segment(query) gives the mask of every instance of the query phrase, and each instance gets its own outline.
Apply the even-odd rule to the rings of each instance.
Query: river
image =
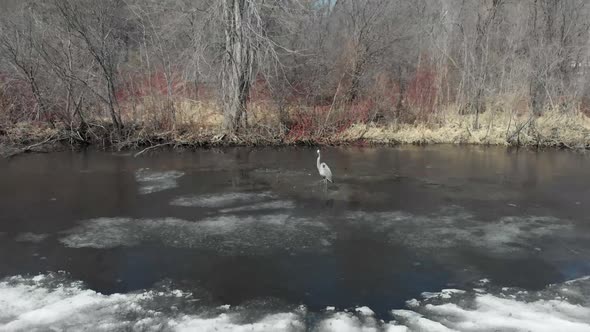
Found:
[[[315,148],[237,148],[150,152],[135,158],[133,154],[94,151],[29,154],[0,162],[0,331],[63,330],[162,331],[590,331],[590,155],[566,151],[536,151],[488,147],[443,146],[322,148],[322,158],[334,172],[334,183],[324,187],[317,172]]]

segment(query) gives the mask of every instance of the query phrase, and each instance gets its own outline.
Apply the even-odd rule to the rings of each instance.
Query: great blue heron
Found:
[[[320,151],[318,148],[317,152],[318,156],[317,161],[317,166],[319,174],[323,177],[323,181],[325,182],[326,189],[327,187],[327,183],[328,181],[332,183],[333,183],[332,178],[332,173],[330,169],[327,164],[320,161],[321,155],[320,156]]]

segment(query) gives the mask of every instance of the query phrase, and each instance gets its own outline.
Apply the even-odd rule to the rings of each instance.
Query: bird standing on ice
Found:
[[[323,177],[323,180],[325,183],[327,189],[327,183],[328,181],[332,183],[333,183],[332,178],[332,173],[330,169],[327,164],[320,161],[321,155],[320,156],[320,151],[318,148],[317,152],[318,156],[317,161],[317,166],[319,174]]]

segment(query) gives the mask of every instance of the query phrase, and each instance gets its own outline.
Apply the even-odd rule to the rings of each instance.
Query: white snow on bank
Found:
[[[213,249],[223,253],[259,254],[278,249],[289,250],[321,250],[327,248],[326,243],[330,243],[334,236],[325,224],[305,219],[292,217],[282,214],[258,216],[245,216],[225,215],[193,222],[174,218],[154,219],[102,218],[83,221],[80,225],[66,232],[66,236],[59,240],[68,247],[79,248],[83,247],[100,248],[110,248],[122,246],[135,246],[145,242],[157,242],[173,247]]]
[[[447,303],[439,305],[428,305],[424,308],[426,316],[445,317],[445,323],[452,329],[462,331],[534,331],[543,332],[568,331],[572,332],[579,331],[590,331],[590,308],[572,304],[559,300],[539,300],[531,302],[523,302],[512,299],[501,298],[488,294],[475,296],[474,305],[475,309],[465,308],[453,303]]]
[[[52,286],[50,278],[41,276],[29,279],[18,277],[13,277],[0,282],[0,331],[20,331],[54,329],[60,329],[90,327],[95,324],[97,330],[105,330],[114,329],[135,324],[131,322],[125,322],[116,312],[127,313],[141,308],[136,304],[141,295],[119,295],[105,296],[91,290],[83,289],[79,283],[65,283]]]
[[[413,331],[444,332],[453,332],[454,330],[448,328],[439,322],[435,321],[425,318],[420,314],[416,312],[408,310],[393,310],[392,313],[399,322],[404,325],[399,325],[395,323],[391,323],[391,330],[394,327],[398,328],[401,326],[405,327],[405,331]]]
[[[524,331],[543,332],[568,331],[575,332],[590,331],[590,279],[582,278],[559,284],[550,285],[543,291],[531,292],[505,287],[490,288],[484,293],[473,291],[442,290],[437,297],[429,293],[423,293],[424,301],[412,301],[411,310],[392,310],[396,324],[408,327],[410,331],[481,331],[485,332],[500,331]]]
[[[356,316],[351,313],[342,312],[338,312],[320,322],[317,330],[324,332],[379,332],[377,322],[374,318],[363,319]]]
[[[178,313],[168,310],[170,305],[158,305],[158,303],[167,303],[171,300],[176,301],[174,306],[183,307],[183,298],[192,299],[192,294],[178,290],[156,291],[150,290],[136,293],[105,295],[86,289],[78,282],[69,282],[60,275],[43,275],[32,278],[14,277],[0,281],[0,331],[65,330],[114,331],[247,331],[303,331],[303,324],[296,313],[285,313],[271,314],[251,323],[243,320],[241,313],[226,314],[226,313],[199,316],[194,314]],[[179,291],[182,296],[178,297]]]
[[[304,325],[297,314],[291,313],[287,313],[271,314],[258,321],[250,323],[239,323],[239,315],[232,315],[223,313],[216,317],[208,318],[203,318],[196,316],[187,316],[181,317],[178,321],[174,320],[167,323],[172,330],[182,332],[190,332],[195,331],[210,332],[225,331],[240,332],[244,331],[253,332],[282,331],[304,331]]]
[[[236,193],[225,193],[204,195],[188,196],[184,196],[178,197],[169,203],[174,206],[191,207],[199,207],[216,208],[227,207],[231,205],[256,202],[267,199],[274,198],[273,194],[269,192],[253,193],[243,193],[240,192]]]
[[[64,274],[49,274],[28,278],[17,276],[0,281],[0,331],[90,330],[95,331],[127,331],[131,330],[152,331],[312,331],[415,332],[484,331],[585,332],[590,330],[590,279],[584,278],[549,286],[544,290],[524,298],[519,290],[510,288],[500,294],[465,292],[446,292],[450,297],[438,296],[425,299],[409,309],[394,309],[389,322],[377,321],[368,307],[360,307],[351,312],[336,312],[310,313],[306,310],[289,308],[282,312],[270,311],[265,315],[252,315],[248,307],[239,307],[235,309],[225,306],[203,304],[204,308],[196,308],[188,303],[201,303],[196,296],[189,292],[171,288],[148,290],[125,294],[104,295],[85,288],[80,282],[70,281]]]
[[[570,236],[574,225],[569,221],[552,217],[538,216],[525,216],[521,217],[511,216],[503,217],[495,222],[484,222],[479,220],[459,207],[450,207],[442,210],[438,213],[430,215],[418,215],[402,212],[383,212],[371,213],[362,211],[350,213],[347,217],[348,222],[355,225],[372,228],[377,232],[384,233],[393,241],[416,249],[428,249],[451,248],[467,244],[477,247],[483,247],[489,252],[504,254],[510,252],[515,253],[519,251],[534,249],[533,243],[545,236]]]
[[[135,174],[136,181],[139,183],[139,194],[149,194],[175,188],[178,186],[177,180],[185,174],[179,171],[165,171],[163,172],[151,171],[148,169],[139,169]]]
[[[359,307],[355,308],[355,311],[365,316],[373,316],[374,314],[373,310],[366,306],[361,306],[363,307]]]
[[[452,293],[453,294],[464,294],[465,292],[466,291],[455,289],[444,289],[439,292],[434,293],[430,292],[424,292],[421,294],[423,298],[428,299],[439,297],[445,299],[451,298]]]

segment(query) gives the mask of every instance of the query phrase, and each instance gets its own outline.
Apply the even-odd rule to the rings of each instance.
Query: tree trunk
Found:
[[[37,103],[38,111],[36,120],[39,121],[41,120],[41,114],[47,117],[46,108],[42,98],[41,93],[34,75],[31,70],[31,72],[27,73],[27,78],[31,87],[32,92]],[[53,125],[53,121],[50,118],[46,119],[49,120]]]
[[[537,72],[531,83],[530,92],[531,104],[532,110],[534,115],[540,116],[543,112],[544,107],[545,103],[546,92],[544,88],[543,83]]]
[[[247,107],[247,99],[250,92],[252,76],[254,56],[254,49],[244,30],[248,27],[251,8],[253,4],[248,0],[222,0],[223,12],[225,27],[225,52],[223,58],[223,63],[221,85],[222,100],[224,117],[224,128],[227,133],[234,134],[238,131]]]
[[[113,124],[117,130],[117,134],[121,134],[122,122],[120,117],[117,111],[117,103],[114,85],[112,81],[109,77],[107,79],[108,92],[109,110]]]
[[[362,73],[363,66],[362,59],[357,59],[353,65],[353,69],[351,73],[351,79],[350,88],[348,89],[346,101],[348,104],[352,104],[357,98],[359,92],[360,80]]]
[[[536,0],[532,3],[533,9],[530,28],[534,50],[531,56],[532,65],[531,63],[532,72],[529,84],[529,91],[531,103],[531,107],[534,115],[540,116],[544,108],[545,98],[545,92],[543,84],[542,69],[543,71],[540,51],[541,47],[541,39],[538,31],[539,27],[538,20],[539,19],[538,10],[539,2]],[[547,30],[545,34],[549,34]]]

